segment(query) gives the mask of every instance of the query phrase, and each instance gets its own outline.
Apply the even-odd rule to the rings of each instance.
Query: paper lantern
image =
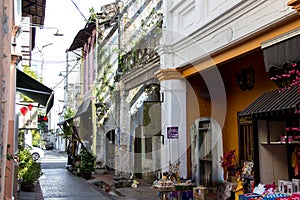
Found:
[[[28,108],[27,107],[24,107],[20,108],[20,110],[23,116],[25,116],[28,111]]]

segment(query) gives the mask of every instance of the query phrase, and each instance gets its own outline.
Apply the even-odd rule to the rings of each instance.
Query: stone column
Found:
[[[132,161],[131,163],[130,147],[131,143],[130,130],[130,122],[129,111],[130,105],[129,105],[126,100],[128,95],[128,93],[123,86],[120,95],[121,99],[120,100],[120,149],[120,154],[121,158],[120,162],[121,166],[121,171],[127,178],[130,176]]]
[[[162,114],[162,133],[164,136],[164,144],[162,147],[161,155],[162,167],[163,172],[169,169],[169,163],[174,164],[180,161],[180,177],[187,177],[187,136],[186,129],[187,131],[186,122],[186,80],[182,78],[181,74],[175,69],[172,65],[173,54],[172,49],[165,45],[160,48],[159,52],[161,60],[161,69],[157,72],[155,74],[161,83],[161,88],[162,102],[161,106]],[[173,138],[168,137],[168,133],[167,131],[171,129],[171,126],[174,131],[171,137]]]
[[[124,85],[122,82],[118,83],[119,93],[119,102],[117,99],[115,104],[120,106],[116,106],[116,113],[117,111],[116,118],[117,125],[116,136],[116,170],[118,174],[119,175],[123,177],[127,178],[130,176],[131,168],[131,164],[130,145],[131,141],[130,134],[130,124],[129,109],[129,105],[126,100],[127,96],[128,96],[128,92],[125,91]]]

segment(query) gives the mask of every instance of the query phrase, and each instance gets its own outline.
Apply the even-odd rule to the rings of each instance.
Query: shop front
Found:
[[[299,112],[298,112],[300,100],[299,87],[298,81],[299,61],[300,54],[297,47],[300,40],[299,33],[299,29],[295,29],[270,40],[262,43],[262,49],[264,58],[265,68],[268,73],[269,78],[275,83],[277,89],[264,92],[238,114],[239,122],[240,137],[243,137],[244,124],[248,125],[249,136],[253,139],[249,146],[252,152],[254,163],[254,180],[256,185],[259,183],[269,184],[274,183],[278,186],[279,191],[281,183],[287,183],[294,187],[296,186],[292,181],[297,181],[299,177],[298,167],[299,135]],[[240,155],[247,154],[244,147],[240,147]],[[287,191],[282,192],[287,194]]]
[[[255,182],[258,183],[278,183],[278,180],[291,180],[300,176],[297,173],[298,166],[296,160],[298,155],[297,154],[299,146],[298,141],[298,133],[297,135],[299,124],[299,117],[296,111],[300,100],[300,95],[297,88],[295,87],[280,93],[278,89],[271,91],[265,92],[246,108],[238,114],[240,122],[248,121],[251,125],[253,140],[253,154],[259,156],[254,156],[255,176]]]
[[[281,79],[277,77],[285,77],[290,71],[297,70],[298,61],[300,53],[290,52],[295,51],[299,41],[296,28],[271,39],[261,41],[260,46],[226,61],[227,62],[216,63],[216,67],[222,78],[226,95],[226,102],[216,101],[212,101],[211,94],[212,89],[219,90],[220,87],[213,87],[213,84],[208,85],[206,80],[209,78],[204,76],[210,72],[211,68],[205,70],[187,77],[189,83],[187,95],[187,114],[188,126],[193,127],[194,120],[209,117],[213,117],[213,110],[224,105],[227,109],[225,115],[225,121],[222,125],[216,116],[216,118],[222,130],[223,150],[224,154],[233,150],[235,150],[236,161],[235,165],[240,172],[244,173],[243,165],[250,162],[253,166],[253,171],[246,173],[242,176],[244,183],[245,192],[251,192],[254,186],[257,186],[259,183],[279,185],[279,181],[286,181],[291,183],[293,179],[298,179],[297,153],[299,148],[298,139],[299,116],[297,111],[299,108],[299,88],[295,87],[287,88],[283,91],[284,86],[289,86],[293,82],[292,78]],[[193,166],[191,173],[192,177],[201,182],[205,177],[201,176],[201,166],[198,170],[194,164],[195,152],[192,145],[198,142],[191,133],[190,138],[191,149],[190,150],[191,161],[190,166]],[[197,103],[191,104],[196,95]],[[199,113],[194,112],[196,107],[199,111]],[[228,180],[226,174],[224,172],[224,178]],[[206,83],[206,87],[202,85]],[[219,170],[226,170],[221,168]]]

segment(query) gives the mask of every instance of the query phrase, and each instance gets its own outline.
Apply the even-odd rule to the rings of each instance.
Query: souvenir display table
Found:
[[[193,195],[193,184],[192,186],[189,182],[187,183],[182,183],[174,184],[174,182],[170,181],[159,181],[151,187],[159,193],[162,200],[169,199],[183,199],[183,197],[186,197],[187,199]]]

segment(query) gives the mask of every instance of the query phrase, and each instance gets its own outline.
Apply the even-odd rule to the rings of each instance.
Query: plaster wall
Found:
[[[288,0],[264,1],[258,0],[241,1],[243,0],[193,1],[175,0],[168,3],[164,7],[165,18],[163,26],[165,33],[161,44],[169,46],[173,52],[173,66],[177,67],[188,63],[192,63],[200,58],[204,58],[232,45],[254,36],[266,28],[271,26],[288,18],[297,15],[294,10],[287,6]]]

